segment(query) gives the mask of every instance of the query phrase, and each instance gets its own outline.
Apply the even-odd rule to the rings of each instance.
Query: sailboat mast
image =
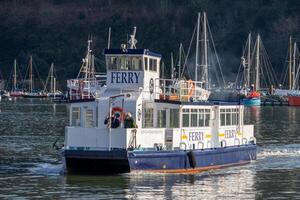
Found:
[[[289,54],[288,69],[288,87],[290,91],[292,88],[293,81],[292,74],[292,38],[290,35],[289,42]]]
[[[51,93],[55,92],[54,89],[54,71],[53,67],[54,69],[54,65],[52,62],[50,72],[50,91]]]
[[[16,59],[14,59],[14,79],[13,80],[14,90],[15,92],[17,88],[16,87],[17,78],[16,71]]]
[[[171,79],[174,79],[174,65],[173,54],[171,51]]]
[[[29,77],[30,75],[29,80],[30,78],[29,83],[29,89],[31,93],[33,90],[33,76],[32,61],[32,56],[30,56],[30,72]]]
[[[260,36],[258,33],[257,39],[256,58],[256,66],[255,70],[256,68],[255,84],[255,90],[259,90],[260,88],[259,72],[260,55]]]
[[[246,73],[247,78],[246,83],[246,87],[249,88],[250,86],[250,76],[251,60],[251,33],[249,33],[248,40],[248,45],[247,60],[247,67],[246,71],[247,75]]]
[[[205,85],[205,89],[208,89],[209,88],[208,75],[208,52],[207,47],[208,49],[207,41],[208,43],[207,36],[207,29],[206,25],[207,25],[206,13],[204,11],[203,16],[203,25],[204,31],[203,29],[204,33],[204,67],[203,65],[204,69],[204,77]]]
[[[181,62],[182,56],[182,43],[180,43],[179,52],[178,68],[178,77],[180,80],[181,76],[181,66],[182,60]]]
[[[196,44],[196,56],[195,60],[196,58],[195,67],[195,81],[198,81],[198,76],[199,58],[198,59],[199,53],[199,42],[200,26],[200,13],[198,13],[197,25],[197,29]]]
[[[87,81],[89,77],[90,73],[90,59],[91,61],[90,54],[91,49],[90,45],[91,47],[91,42],[93,41],[89,40],[88,41],[88,45],[87,54],[86,61],[85,66],[86,64],[85,69],[85,81]]]
[[[293,59],[292,63],[293,61],[292,71],[292,75],[293,85],[292,89],[295,89],[296,79],[296,54],[297,46],[296,42],[294,42],[293,49]]]

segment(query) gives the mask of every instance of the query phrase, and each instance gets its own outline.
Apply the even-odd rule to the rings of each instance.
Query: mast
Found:
[[[171,51],[171,79],[174,79],[174,65],[173,54]]]
[[[54,76],[53,81],[53,92],[55,98],[56,90],[56,78]]]
[[[294,42],[293,49],[293,58],[292,63],[293,61],[292,71],[292,75],[293,85],[292,89],[295,89],[296,83],[296,79],[295,81],[296,77],[296,54],[297,46],[296,42]]]
[[[250,86],[250,77],[251,61],[251,33],[250,31],[248,38],[248,46],[247,59],[247,63],[246,74],[247,78],[246,83],[246,87],[249,88]]]
[[[256,73],[255,78],[255,88],[253,89],[258,90],[260,89],[259,71],[260,55],[260,36],[258,33],[257,39],[256,54],[256,65],[255,69]]]
[[[30,69],[29,80],[30,78],[29,83],[29,89],[31,94],[33,90],[33,76],[32,61],[32,56],[30,56],[30,64],[29,62],[30,67],[29,65],[30,68],[29,71]]]
[[[17,62],[16,64],[16,59],[14,59],[14,76],[13,83],[14,91],[18,90],[17,89],[16,84],[17,80],[16,69]]]
[[[292,74],[292,38],[290,35],[289,42],[289,54],[288,69],[288,89],[291,90],[292,88],[293,81]]]
[[[182,43],[180,43],[179,52],[178,68],[178,77],[180,80],[181,76],[181,64],[182,60],[181,62],[182,56]]]
[[[208,46],[207,41],[208,43],[207,36],[207,29],[206,25],[207,25],[206,13],[204,11],[203,16],[203,25],[204,31],[203,29],[204,33],[204,65],[203,63],[204,71],[204,77],[203,77],[205,84],[205,89],[208,89],[209,88],[208,75]]]
[[[54,81],[54,71],[53,67],[54,69],[54,65],[52,62],[50,70],[50,91],[51,93],[55,92],[54,85],[55,84]]]
[[[108,38],[108,43],[107,48],[110,49],[110,45],[111,35],[111,27],[109,27]]]
[[[199,52],[199,33],[200,29],[199,31],[200,27],[200,13],[198,13],[197,25],[197,29],[196,44],[196,55],[195,60],[196,58],[195,67],[195,81],[198,81],[198,69],[199,65],[198,60],[199,60],[198,56]]]

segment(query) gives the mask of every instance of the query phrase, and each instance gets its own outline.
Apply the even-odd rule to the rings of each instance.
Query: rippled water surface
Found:
[[[63,174],[61,160],[58,152],[51,147],[57,139],[59,144],[63,143],[64,128],[68,121],[67,112],[69,107],[64,104],[52,104],[46,100],[39,100],[19,99],[14,101],[2,100],[0,105],[0,199],[101,199],[300,199],[300,108],[292,107],[255,107],[246,109],[245,118],[248,123],[254,123],[258,146],[258,160],[248,165],[212,171],[191,175],[155,174],[134,173],[112,176],[68,176]]]

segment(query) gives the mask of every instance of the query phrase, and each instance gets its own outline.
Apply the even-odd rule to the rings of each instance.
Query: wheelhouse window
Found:
[[[144,61],[145,70],[148,70],[148,58],[146,57],[145,56]]]
[[[143,68],[143,61],[141,56],[107,56],[106,59],[107,65],[109,70],[118,70],[122,71],[127,70],[142,70]]]
[[[151,71],[155,71],[156,73],[157,69],[157,59],[154,59],[150,58],[149,61],[149,70]]]
[[[221,109],[220,110],[220,124],[221,126],[225,126],[238,125],[239,123],[239,110],[236,108],[223,108]]]
[[[71,122],[71,126],[80,126],[81,124],[80,125],[81,118],[80,107],[72,107],[72,115],[71,115],[72,117]]]

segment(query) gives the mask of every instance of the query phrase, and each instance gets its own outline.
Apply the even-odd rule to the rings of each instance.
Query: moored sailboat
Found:
[[[14,63],[13,78],[12,82],[13,86],[12,84],[12,90],[6,94],[8,95],[6,96],[15,97],[23,97],[24,93],[24,91],[23,90],[18,88],[17,85],[17,62],[15,58]]]
[[[291,106],[300,106],[300,95],[299,80],[299,76],[300,64],[299,60],[300,56],[299,51],[297,47],[297,43],[295,42],[294,41],[293,50],[293,54],[292,58],[289,63],[289,71],[291,71],[289,79],[290,78],[292,81],[292,86],[291,90],[287,93],[288,101],[288,105]]]
[[[55,73],[54,64],[52,63],[45,83],[44,92],[45,93],[47,94],[47,97],[54,98],[63,98],[64,96],[64,94],[59,90],[57,90],[57,83]],[[50,85],[50,90],[48,91],[47,92],[48,81]],[[49,81],[50,79],[50,83]]]
[[[29,67],[29,78],[28,83],[29,81],[29,87],[27,91],[25,93],[24,91],[23,97],[26,98],[46,98],[47,96],[44,92],[40,91],[38,91],[34,90],[34,86],[33,69],[33,65],[32,56],[30,56]]]

